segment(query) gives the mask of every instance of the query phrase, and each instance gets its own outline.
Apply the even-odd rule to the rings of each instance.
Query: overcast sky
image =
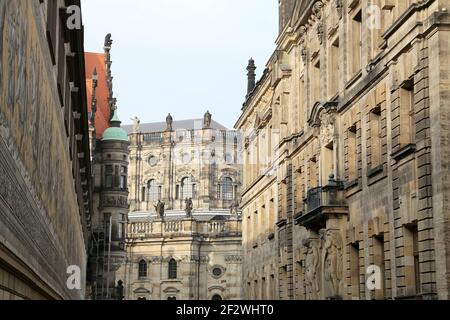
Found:
[[[82,0],[83,21],[85,26],[85,51],[102,52],[105,34],[111,33],[114,41],[111,53],[113,62],[112,71],[114,78],[114,93],[118,99],[119,115],[124,123],[129,124],[134,116],[139,116],[141,123],[164,121],[167,113],[171,113],[175,120],[201,118],[208,108],[213,115],[213,119],[232,129],[239,116],[246,92],[246,68],[249,57],[253,57],[258,67],[256,76],[259,78],[275,47],[274,42],[277,35],[278,1],[274,0]]]

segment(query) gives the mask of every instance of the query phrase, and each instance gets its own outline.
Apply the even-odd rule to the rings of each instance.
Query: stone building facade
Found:
[[[228,130],[213,120],[208,111],[202,119],[177,121],[169,114],[165,123],[141,124],[136,117],[133,126],[126,127],[130,140],[129,194],[130,212],[126,244],[127,254],[127,263],[119,272],[124,283],[126,299],[151,299],[155,300],[180,299],[192,300],[219,299],[239,299],[241,295],[241,222],[238,204],[240,200],[241,174],[240,158],[238,154],[239,137],[235,131]]]
[[[87,255],[92,208],[90,175],[91,175],[87,108],[85,90],[83,31],[79,29],[68,29],[66,23],[66,5],[80,7],[80,0],[20,1],[0,0],[0,299],[84,299],[85,293]],[[67,286],[69,274],[79,276],[81,288]]]
[[[245,280],[244,299],[448,299],[450,292],[449,250],[450,246],[448,145],[449,127],[450,16],[448,0],[333,0],[311,1],[280,0],[280,30],[276,50],[268,63],[260,81],[254,86],[254,62],[249,63],[249,92],[236,127],[244,133],[244,183],[241,205],[243,212],[243,276]]]

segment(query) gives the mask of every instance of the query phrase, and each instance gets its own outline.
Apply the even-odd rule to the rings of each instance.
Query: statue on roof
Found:
[[[140,119],[138,117],[134,117],[134,119],[130,119],[133,121],[133,133],[139,133],[140,129]]]
[[[185,201],[185,208],[186,216],[189,218],[193,217],[192,216],[193,207],[193,203],[192,198],[186,198]]]
[[[230,207],[230,213],[231,215],[236,217],[239,216],[239,212],[240,206],[238,201],[234,201]]]
[[[159,199],[156,205],[154,205],[155,209],[156,212],[158,217],[162,219],[164,218],[165,210],[165,203],[160,201]]]
[[[173,131],[173,119],[170,113],[169,113],[166,119],[166,125],[167,123],[166,130],[167,131]]]
[[[204,116],[204,125],[203,123],[204,129],[207,129],[211,127],[212,117],[212,116],[208,110]]]
[[[104,46],[105,48],[109,48],[111,47],[113,42],[111,33],[108,33],[105,38]]]

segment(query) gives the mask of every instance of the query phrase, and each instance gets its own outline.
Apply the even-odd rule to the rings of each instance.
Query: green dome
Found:
[[[128,141],[128,137],[127,132],[123,129],[119,127],[111,127],[107,129],[106,129],[103,135],[102,141],[118,140],[121,141]]]
[[[125,130],[120,127],[121,122],[118,117],[117,112],[117,108],[115,108],[114,111],[112,119],[110,121],[110,127],[104,131],[102,141],[124,141],[128,142],[128,135]]]

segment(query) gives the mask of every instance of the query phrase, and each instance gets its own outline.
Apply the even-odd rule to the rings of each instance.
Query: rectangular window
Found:
[[[311,89],[312,93],[312,105],[313,105],[320,100],[320,79],[321,63],[319,59],[313,64],[312,81],[312,85]]]
[[[112,165],[106,165],[105,168],[105,187],[108,188],[112,188],[113,186],[113,174],[114,170]]]
[[[410,261],[405,266],[405,270],[407,295],[411,296],[420,294],[420,273],[419,252],[418,229],[417,224],[415,223],[404,228],[404,249],[405,261]]]
[[[350,27],[351,27],[350,31],[351,41],[351,50],[352,56],[350,61],[349,61],[351,69],[350,70],[350,75],[351,77],[361,70],[362,61],[362,11],[360,10],[352,17]]]
[[[309,172],[308,175],[309,185],[308,183],[309,189],[310,189],[318,187],[317,167],[317,159],[315,156],[309,160],[309,164],[308,168]]]
[[[413,143],[414,139],[413,121],[414,117],[414,85],[412,79],[404,82],[401,86],[399,94],[400,102],[399,106],[400,128],[400,146],[402,147],[407,145]]]
[[[378,106],[370,111],[370,132],[371,148],[370,152],[371,156],[371,167],[374,168],[378,166],[382,163],[382,158],[381,153],[382,155],[381,131],[381,106]]]
[[[358,178],[357,171],[357,163],[358,159],[357,152],[357,127],[355,123],[354,125],[350,127],[347,131],[347,159],[348,177],[348,181],[351,182],[357,179]]]
[[[329,99],[333,98],[338,93],[339,75],[341,66],[339,60],[339,37],[331,44],[329,52],[328,77],[329,83],[328,81],[329,94],[328,92]]]
[[[384,242],[384,238],[385,237],[382,236],[378,237],[374,237],[373,242],[374,243],[373,248],[374,259],[373,260],[375,265],[379,267],[381,272],[380,277],[381,277],[380,282],[381,288],[376,290],[375,293],[375,299],[380,300],[384,299],[386,294],[385,277],[385,265]]]
[[[359,243],[355,243],[350,245],[350,266],[351,294],[351,298],[354,300],[359,300],[360,298],[360,273],[359,250]]]

